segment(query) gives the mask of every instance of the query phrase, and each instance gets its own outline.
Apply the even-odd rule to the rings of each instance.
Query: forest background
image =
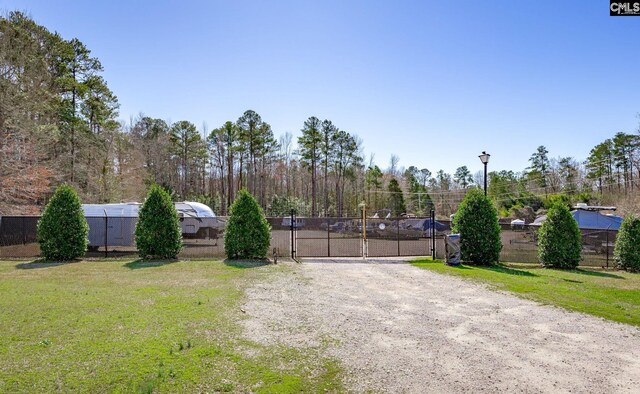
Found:
[[[250,109],[238,114],[228,114],[230,120],[211,129],[206,124],[196,125],[192,120],[168,121],[160,114],[149,115],[141,114],[127,121],[119,120],[117,93],[109,89],[101,63],[78,38],[67,39],[37,23],[25,13],[12,11],[0,18],[0,215],[39,214],[57,185],[66,183],[76,187],[84,203],[140,202],[151,184],[158,183],[170,192],[175,200],[200,201],[210,206],[218,215],[226,215],[239,189],[245,188],[255,196],[268,215],[286,215],[293,207],[303,216],[358,216],[360,202],[365,201],[370,211],[395,216],[405,214],[425,215],[433,207],[441,219],[454,212],[469,187],[483,187],[483,172],[472,173],[463,161],[453,174],[440,170],[435,162],[432,168],[399,165],[400,157],[394,154],[382,164],[374,156],[365,154],[365,134],[358,130],[343,130],[328,118],[312,116],[300,120],[300,134],[272,130],[267,114],[260,114]],[[531,220],[558,199],[571,204],[579,202],[617,206],[622,214],[640,211],[640,201],[635,192],[640,183],[640,135],[638,130],[617,131],[580,157],[554,157],[543,145],[530,155],[528,168],[488,172],[488,192],[502,216]]]

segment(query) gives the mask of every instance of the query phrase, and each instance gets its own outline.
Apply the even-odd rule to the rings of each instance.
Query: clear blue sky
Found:
[[[227,120],[236,120],[246,108],[256,110],[278,135],[289,130],[297,136],[304,120],[311,115],[330,119],[339,127],[363,138],[366,154],[373,153],[380,167],[387,167],[391,153],[400,156],[400,165],[449,171],[465,164],[474,172],[483,168],[477,156],[483,149],[492,154],[490,169],[524,169],[537,145],[546,145],[552,157],[571,156],[583,160],[594,145],[620,131],[633,132],[638,129],[640,106],[640,17],[610,17],[607,0],[579,1],[302,1],[0,1],[0,10],[27,10],[36,21],[68,38],[79,37],[101,61],[110,87],[119,98],[123,120],[140,113],[173,121],[188,120],[200,127],[205,121],[211,130]]]

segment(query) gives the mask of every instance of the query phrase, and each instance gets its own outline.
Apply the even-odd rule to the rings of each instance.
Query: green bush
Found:
[[[225,231],[224,245],[227,257],[233,259],[249,259],[253,258],[260,259],[266,258],[270,244],[271,232],[271,228],[264,215],[262,210],[251,194],[243,189],[239,193],[235,201],[232,205],[229,219]]]
[[[461,257],[463,261],[478,264],[490,264],[499,261],[499,257],[502,246],[500,238],[500,229],[496,209],[489,199],[478,189],[470,189],[465,196],[454,216],[454,225],[453,232],[460,234]]]
[[[640,272],[640,218],[633,215],[624,218],[617,236],[614,252],[615,259],[619,268],[635,272]]]
[[[540,227],[538,234],[538,252],[539,258],[543,266],[567,269],[573,269],[577,267],[580,262],[582,245],[581,234],[576,221],[566,205],[563,201],[558,201],[547,211],[547,218]]]
[[[144,259],[153,258],[159,258],[163,259],[176,258],[182,247],[182,233],[177,212],[169,194],[161,187],[157,185],[153,185],[150,190],[145,201],[139,211],[139,218],[135,232],[135,240],[139,255]]]
[[[581,192],[575,197],[575,201],[589,204],[591,200],[595,199],[594,198],[593,195],[589,192]]]
[[[80,200],[74,189],[66,185],[61,185],[56,190],[46,207],[37,225],[37,236],[42,254],[47,260],[68,261],[84,255],[88,245],[88,226]]]
[[[570,210],[572,206],[571,199],[567,194],[563,193],[559,193],[555,194],[551,194],[546,198],[544,199],[544,203],[543,208],[548,209],[559,203],[563,204]]]
[[[289,216],[291,209],[295,209],[299,215],[306,215],[310,214],[311,210],[309,205],[301,198],[282,196],[274,195],[273,199],[267,208],[267,213],[271,216]]]

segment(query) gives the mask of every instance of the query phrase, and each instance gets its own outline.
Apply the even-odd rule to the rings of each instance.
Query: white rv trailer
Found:
[[[131,203],[109,204],[83,204],[83,209],[89,228],[89,246],[94,249],[105,244],[112,246],[135,246],[135,229],[138,219],[138,214],[141,204],[132,202]],[[209,207],[201,203],[184,201],[186,202],[176,202],[175,206],[179,216],[183,237],[188,238],[211,238],[219,228],[215,214]]]

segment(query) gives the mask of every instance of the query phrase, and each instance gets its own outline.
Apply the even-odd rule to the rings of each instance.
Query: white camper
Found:
[[[135,246],[135,229],[138,219],[138,214],[141,204],[134,202],[117,204],[83,204],[83,210],[89,226],[89,246],[94,249],[100,246]],[[218,226],[217,219],[213,211],[206,205],[196,202],[175,202],[184,238],[211,238],[217,230]]]

